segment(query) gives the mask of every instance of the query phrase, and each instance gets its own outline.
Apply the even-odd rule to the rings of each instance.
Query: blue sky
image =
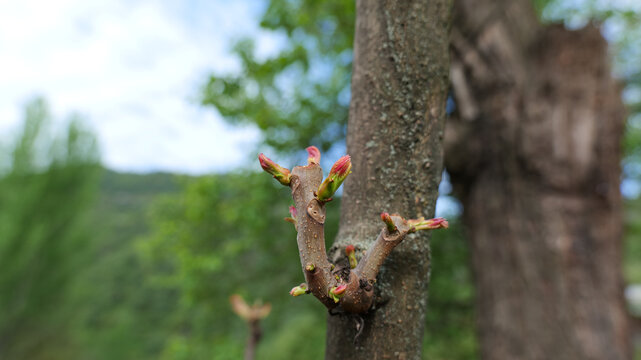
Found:
[[[15,133],[21,123],[24,104],[35,95],[43,95],[48,101],[59,124],[73,112],[81,113],[98,137],[103,161],[108,167],[125,171],[142,171],[161,170],[192,173],[226,170],[245,160],[249,149],[257,142],[260,133],[252,127],[233,127],[225,124],[214,110],[198,106],[199,89],[212,71],[231,72],[238,70],[238,64],[228,51],[234,40],[246,35],[257,37],[258,54],[266,56],[277,51],[277,37],[258,29],[258,19],[266,3],[258,0],[230,1],[210,1],[84,0],[16,1],[0,0],[0,136],[3,140]]]

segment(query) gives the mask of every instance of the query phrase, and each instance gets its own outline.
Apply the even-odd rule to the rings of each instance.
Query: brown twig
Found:
[[[331,282],[331,265],[327,259],[325,245],[324,231],[325,213],[325,207],[323,203],[317,200],[314,194],[317,190],[322,180],[322,171],[319,165],[312,163],[306,166],[295,167],[292,172],[292,180],[290,185],[296,209],[297,241],[302,269],[310,291],[317,298],[328,307],[336,306],[328,294]]]
[[[405,237],[409,233],[419,230],[447,227],[447,223],[444,219],[416,220],[406,220],[398,215],[380,214],[385,226],[375,242],[357,265],[354,246],[348,246],[346,250],[349,266],[345,268],[337,268],[328,261],[325,248],[324,227],[326,216],[325,206],[351,171],[351,162],[349,156],[344,156],[335,163],[327,178],[323,179],[320,163],[320,152],[314,147],[310,147],[308,165],[295,167],[291,172],[275,163],[261,154],[259,159],[264,170],[273,175],[279,182],[291,188],[295,209],[289,209],[293,217],[286,219],[296,225],[297,241],[302,269],[307,283],[291,289],[290,293],[295,297],[310,292],[330,310],[340,305],[345,312],[359,314],[365,313],[372,307],[374,296],[373,286],[380,267],[390,253]]]

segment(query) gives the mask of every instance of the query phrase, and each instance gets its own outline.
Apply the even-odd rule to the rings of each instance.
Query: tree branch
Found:
[[[318,164],[312,163],[306,166],[298,166],[293,169],[292,174],[291,188],[296,210],[297,241],[301,264],[308,286],[309,291],[324,304],[328,307],[336,306],[335,302],[328,295],[331,279],[331,265],[327,259],[324,234],[325,210],[324,204],[317,199],[315,193],[322,182],[322,170]]]
[[[289,292],[293,296],[299,296],[310,292],[330,310],[340,305],[348,313],[365,313],[372,307],[374,296],[373,286],[380,267],[391,252],[409,233],[419,230],[433,229],[447,227],[447,222],[443,218],[426,220],[422,218],[417,220],[406,220],[398,215],[380,214],[385,225],[373,247],[367,251],[361,262],[357,263],[354,246],[347,246],[345,253],[349,261],[347,267],[337,267],[328,261],[325,247],[324,226],[326,215],[325,203],[329,201],[345,179],[351,172],[350,156],[344,156],[335,163],[324,182],[320,164],[320,152],[314,146],[307,149],[310,155],[307,166],[297,166],[291,171],[280,166],[261,154],[259,159],[264,170],[273,175],[279,182],[291,188],[295,207],[290,209],[291,218],[284,219],[295,224],[297,232],[297,241],[302,269],[307,283],[295,287]]]
[[[409,233],[411,226],[401,217],[397,215],[392,215],[391,218],[397,230],[391,232],[387,227],[383,228],[373,246],[369,249],[356,267],[355,271],[362,278],[368,281],[375,281],[377,275],[380,267],[391,252],[405,237]]]

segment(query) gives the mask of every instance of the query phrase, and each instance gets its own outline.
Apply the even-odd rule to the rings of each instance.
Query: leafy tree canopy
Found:
[[[0,262],[2,268],[0,278],[0,359],[15,359],[71,358],[75,350],[69,329],[74,316],[71,294],[77,274],[86,264],[90,240],[86,211],[91,204],[97,182],[98,158],[94,136],[81,128],[78,118],[72,119],[65,134],[52,134],[47,128],[50,117],[44,99],[35,99],[27,106],[23,129],[14,145],[6,145],[8,155],[2,165],[3,173],[0,177]]]

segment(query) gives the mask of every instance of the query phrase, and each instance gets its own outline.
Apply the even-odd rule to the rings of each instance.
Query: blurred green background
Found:
[[[0,359],[241,359],[248,330],[246,324],[231,312],[228,297],[236,292],[251,302],[257,298],[272,304],[272,313],[263,321],[264,337],[258,349],[258,359],[323,359],[326,310],[312,297],[291,298],[287,291],[302,281],[293,226],[283,221],[290,203],[289,192],[259,170],[257,162],[239,163],[236,170],[208,175],[194,176],[165,173],[138,174],[115,172],[102,166],[97,138],[83,126],[83,118],[72,115],[64,132],[54,131],[46,99],[34,98],[25,108],[21,133],[0,145]],[[259,25],[286,38],[282,51],[274,57],[257,58],[254,39],[240,39],[233,49],[241,64],[240,71],[213,74],[202,79],[201,104],[216,110],[231,123],[252,123],[261,129],[263,144],[286,167],[305,160],[303,149],[312,143],[324,151],[324,160],[331,164],[343,150],[349,93],[354,12],[353,1],[270,0]],[[578,28],[592,22],[601,26],[611,45],[615,73],[625,85],[624,98],[630,111],[626,129],[623,190],[626,199],[624,272],[628,284],[641,284],[641,132],[641,12],[626,8],[625,2],[536,0],[536,6],[544,22],[565,22],[567,27]],[[460,211],[444,185],[441,190],[451,229],[433,233],[429,308],[423,345],[426,359],[477,359],[477,341],[474,330],[473,286],[468,265],[468,247],[457,217]],[[330,244],[338,228],[339,198],[328,206],[327,240]]]

